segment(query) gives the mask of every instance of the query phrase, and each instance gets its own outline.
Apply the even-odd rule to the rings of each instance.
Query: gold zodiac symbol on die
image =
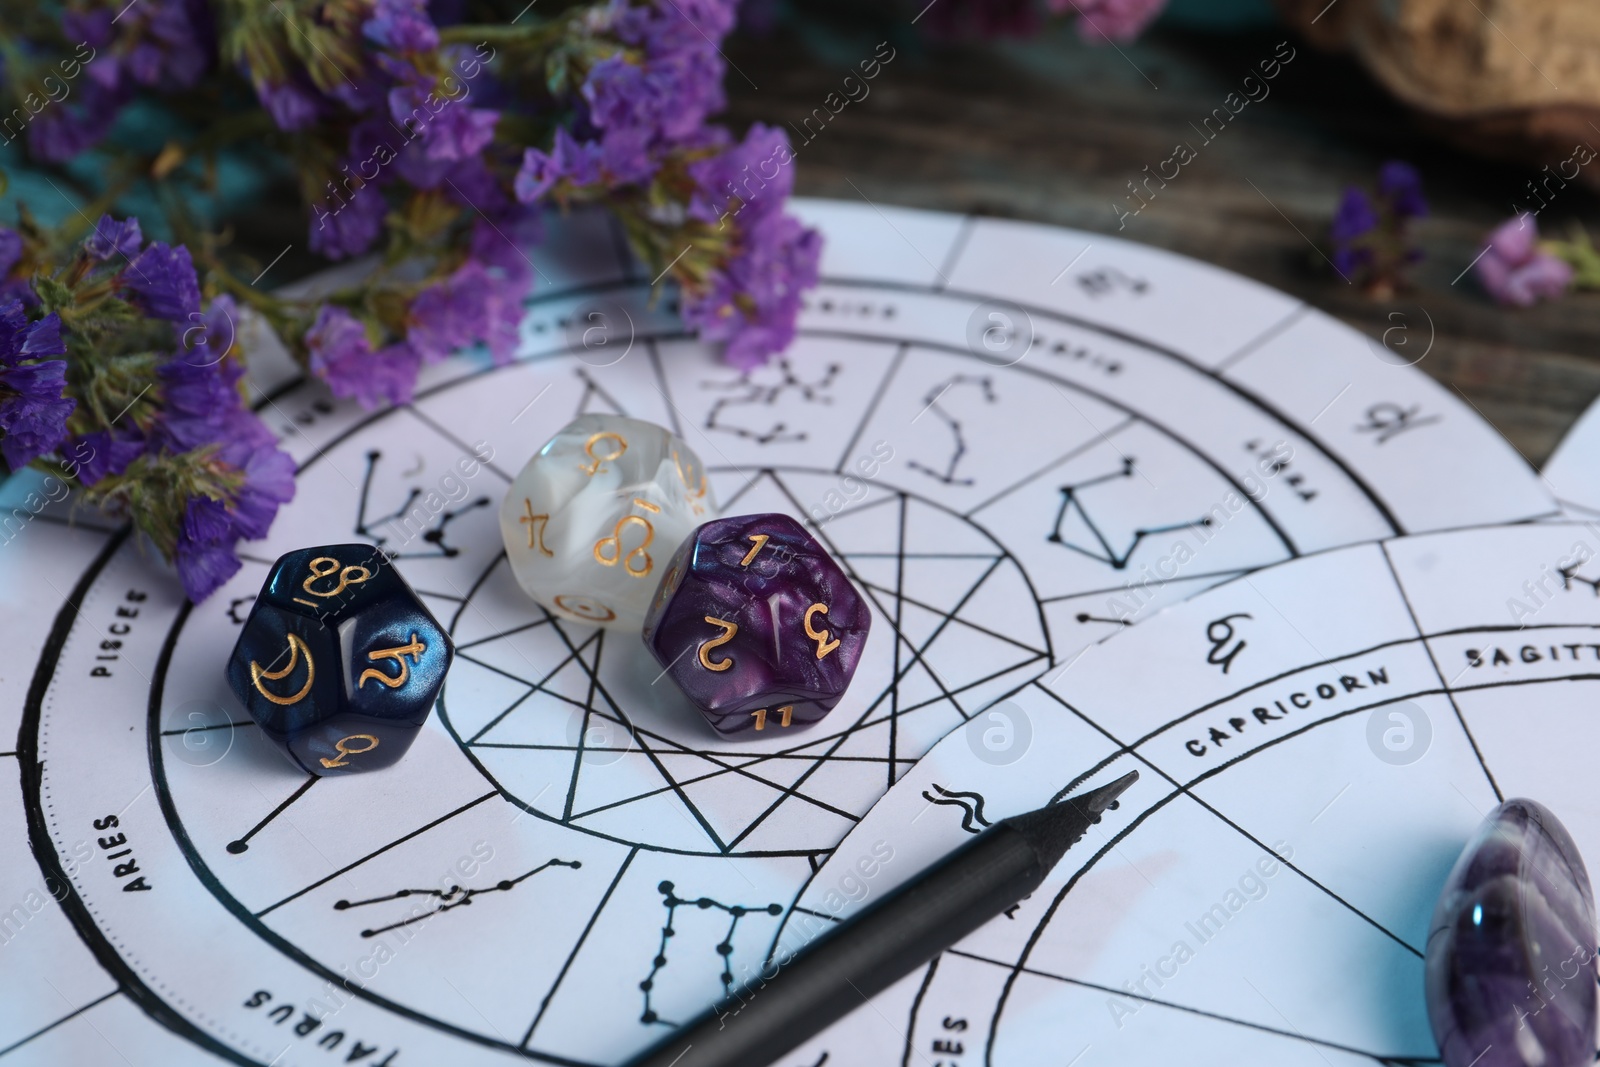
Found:
[[[528,524],[528,549],[538,549],[544,556],[553,556],[553,552],[545,545],[545,532],[548,526],[550,516],[546,514],[534,514],[531,509],[531,499],[525,497],[525,515],[519,519],[519,523]]]
[[[579,464],[579,469],[591,477],[600,471],[603,463],[616,460],[626,452],[628,446],[625,440],[616,432],[604,431],[590,435],[583,449],[593,462],[586,464]],[[607,438],[615,443],[615,450],[602,455],[595,451],[596,445]]]
[[[370,651],[367,655],[368,660],[376,663],[386,659],[392,659],[397,662],[400,672],[396,675],[391,675],[376,668],[366,668],[359,677],[357,685],[358,689],[370,679],[377,681],[392,690],[404,685],[409,678],[409,667],[405,659],[407,655],[411,656],[412,665],[420,665],[420,655],[428,650],[426,644],[418,640],[416,633],[412,631],[408,644],[391,648]]]
[[[654,538],[654,529],[649,520],[639,516],[627,515],[617,521],[611,536],[598,539],[593,546],[593,558],[603,566],[615,566],[620,558],[624,564],[624,570],[632,577],[643,578],[650,574],[653,568],[653,560],[647,550]],[[631,523],[636,523],[644,528],[644,538],[640,544],[623,555],[621,539],[624,528]],[[635,497],[633,504],[655,513],[659,513],[660,507]],[[636,566],[636,562],[642,562],[642,567]]]
[[[319,557],[312,560],[308,566],[310,572],[302,584],[302,589],[309,595],[324,599],[336,597],[342,594],[348,586],[363,583],[371,579],[372,573],[365,566],[357,565],[342,566],[338,560],[331,557]],[[331,590],[321,591],[312,587],[313,583],[337,575],[338,585]],[[314,603],[295,596],[295,602],[315,607]]]
[[[326,768],[334,768],[348,766],[348,757],[372,751],[380,745],[380,740],[376,736],[368,734],[357,734],[343,737],[334,744],[339,757],[331,760],[325,757],[320,759],[321,764]],[[350,743],[357,740],[368,742],[363,748],[349,748]]]
[[[839,639],[831,639],[831,632],[825,629],[818,631],[813,624],[813,617],[818,614],[825,614],[829,611],[825,603],[814,603],[806,609],[803,620],[804,630],[807,637],[817,642],[816,658],[820,660],[840,646]]]
[[[313,685],[315,668],[309,648],[298,635],[291,633],[287,635],[289,661],[284,667],[276,671],[269,671],[252,659],[250,663],[252,685],[266,699],[281,706],[293,705],[304,698]],[[307,675],[303,686],[290,696],[284,696],[272,692],[262,684],[263,679],[277,681],[289,676],[295,668],[302,652],[306,658]]]
[[[601,602],[580,594],[561,594],[553,598],[553,602],[556,607],[584,621],[604,624],[617,618],[615,612]]]
[[[676,470],[685,489],[687,498],[695,515],[701,514],[705,511],[703,502],[707,494],[707,479],[704,470],[700,471],[697,486],[694,477],[694,470],[692,461],[687,470],[676,449],[670,453]]]

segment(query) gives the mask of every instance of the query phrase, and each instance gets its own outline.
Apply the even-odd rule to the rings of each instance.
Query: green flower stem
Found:
[[[1572,232],[1572,239],[1568,241],[1549,240],[1541,242],[1541,249],[1562,259],[1574,268],[1572,287],[1580,289],[1600,289],[1600,254],[1582,225],[1575,225]]]
[[[482,42],[508,44],[532,44],[541,42],[545,38],[553,39],[566,28],[563,20],[545,20],[529,15],[524,15],[522,20],[508,24],[464,24],[442,27],[438,31],[441,44],[474,44]]]

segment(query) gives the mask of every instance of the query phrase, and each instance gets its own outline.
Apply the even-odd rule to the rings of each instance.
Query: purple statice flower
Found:
[[[200,294],[198,282],[189,251],[183,246],[170,246],[163,242],[156,241],[151,243],[119,273],[119,283],[130,301],[150,316],[186,326],[192,324],[200,309]]]
[[[1330,237],[1334,247],[1332,261],[1339,272],[1349,278],[1373,262],[1373,253],[1367,242],[1379,227],[1380,221],[1377,210],[1368,194],[1362,189],[1352,186],[1345,190],[1330,228]]]
[[[746,370],[760,365],[793,342],[801,292],[817,283],[821,244],[820,234],[787,215],[776,213],[761,217],[753,226],[743,226],[739,247],[723,268],[716,272],[705,292],[686,296],[682,313],[687,324],[697,327],[703,340],[727,342],[723,358],[731,365]]]
[[[122,474],[133,461],[146,453],[149,444],[134,430],[95,431],[74,438],[62,448],[63,461],[69,471],[83,486],[91,486],[105,478]]]
[[[418,137],[429,159],[458,161],[473,158],[492,141],[500,112],[489,109],[471,107],[466,102],[467,97],[449,98],[419,85],[404,85],[390,90],[387,98],[391,116],[410,133]]]
[[[372,15],[363,25],[363,35],[381,47],[399,52],[431,52],[439,46],[439,37],[424,0],[377,0]]]
[[[224,294],[215,298],[193,325],[181,331],[182,359],[197,366],[220,364],[234,349],[241,313],[234,299],[230,295]]]
[[[821,236],[781,211],[793,185],[793,157],[785,132],[755,123],[744,140],[688,167],[696,186],[687,208],[690,216],[729,231],[729,257],[701,292],[685,294],[684,321],[698,328],[704,340],[726,342],[724,357],[730,364],[745,369],[757,366],[792,342],[802,290],[816,284]]]
[[[276,84],[252,80],[258,99],[280,130],[290,131],[307,128],[321,116],[322,108],[318,95],[312,90],[292,80]]]
[[[290,456],[276,448],[271,434],[253,414],[244,409],[241,414],[260,429],[221,443],[215,458],[242,475],[240,486],[227,501],[199,495],[188,500],[172,556],[189,599],[198,602],[211,594],[240,568],[235,550],[238,541],[265,537],[280,507],[294,497],[296,465]]]
[[[476,336],[484,308],[483,282],[486,274],[480,264],[468,262],[449,277],[423,289],[414,299],[407,313],[406,342],[421,358],[424,365],[439,362],[470,344]]]
[[[427,364],[437,362],[476,342],[484,343],[496,363],[508,362],[513,355],[520,338],[519,326],[524,313],[523,302],[531,284],[525,272],[492,271],[478,260],[470,260],[449,277],[421,291],[408,310],[406,344]]]
[[[502,216],[515,206],[513,200],[507,196],[501,180],[488,166],[482,157],[475,157],[453,166],[448,175],[449,180],[444,190],[449,197],[463,206],[472,208],[481,216],[493,218]]]
[[[616,36],[625,43],[643,48],[647,55],[655,57],[688,51],[715,50],[716,44],[732,30],[735,24],[737,3],[729,0],[674,0],[668,4],[645,4],[637,6],[614,2],[606,11]]]
[[[61,322],[55,313],[30,323],[21,301],[13,301],[0,309],[0,432],[0,454],[14,470],[59,447],[68,437],[66,421],[75,409],[76,402],[63,396],[67,363],[44,357],[65,355],[66,349],[60,335]]]
[[[521,340],[521,325],[526,313],[525,302],[534,284],[534,269],[524,250],[538,244],[541,231],[540,216],[536,211],[511,211],[492,224],[484,217],[474,224],[469,245],[470,258],[483,267],[485,294],[483,316],[479,336],[496,364],[504,364],[513,358]]]
[[[0,307],[19,299],[29,306],[36,302],[30,283],[24,278],[11,277],[22,259],[25,249],[20,234],[0,226]]]
[[[594,32],[608,31],[630,48],[627,53],[606,57],[590,67],[579,93],[583,104],[579,123],[598,132],[599,163],[611,187],[648,181],[659,167],[661,157],[674,147],[688,146],[703,136],[706,119],[726,105],[722,82],[724,63],[717,45],[733,26],[735,5],[725,0],[676,0],[672,4],[633,6],[619,2],[596,10]],[[560,160],[565,167],[553,167],[540,155],[524,161],[524,189],[535,192],[547,174],[563,175],[566,170],[590,162],[587,154]],[[551,156],[560,154],[559,143]]]
[[[202,0],[143,0],[113,20],[124,38],[134,41],[122,57],[123,67],[133,80],[143,86],[170,90],[192,88],[208,70],[215,51],[214,31],[208,5]]]
[[[114,62],[100,64],[101,54],[111,44],[116,12],[108,8],[94,8],[87,10],[66,10],[61,15],[61,23],[64,36],[71,41],[80,42],[90,48],[94,58],[84,69],[90,79],[98,81],[107,88],[115,88],[119,76]]]
[[[336,396],[353,398],[370,411],[384,404],[402,404],[410,401],[421,358],[408,344],[396,344],[375,352],[364,325],[345,309],[332,305],[324,305],[305,337],[313,373],[327,383]]]
[[[95,225],[93,231],[83,242],[83,247],[90,257],[98,261],[106,261],[118,257],[129,261],[139,253],[143,240],[140,224],[137,218],[131,217],[119,222],[106,213]]]
[[[1378,183],[1378,195],[1393,216],[1401,220],[1426,217],[1430,210],[1423,192],[1421,177],[1416,169],[1403,161],[1388,161],[1380,168]]]
[[[600,180],[602,149],[598,143],[590,141],[581,142],[573,138],[565,128],[557,128],[552,149],[549,153],[535,148],[526,149],[522,163],[514,182],[514,191],[518,200],[524,203],[533,203],[544,197],[558,182],[565,180],[577,188],[592,185]]]
[[[708,223],[751,223],[756,218],[779,212],[792,190],[794,175],[792,165],[794,158],[785,132],[757,123],[752,125],[743,142],[732,144],[717,154],[690,164],[688,171],[696,186],[688,204],[688,215]]]
[[[369,183],[347,194],[347,199],[330,198],[312,205],[313,217],[310,226],[309,243],[312,250],[330,259],[337,260],[362,254],[369,250],[381,234],[388,206],[381,192],[374,183]]]
[[[191,601],[199,602],[216,590],[238,571],[241,564],[235,552],[238,537],[233,528],[228,508],[224,502],[200,495],[188,500],[180,526],[173,558],[186,594]]]
[[[537,211],[527,210],[505,216],[494,222],[481,216],[474,222],[469,244],[469,255],[508,280],[531,283],[534,271],[532,263],[524,249],[538,245],[542,238],[542,219]]]
[[[240,440],[223,448],[219,457],[244,473],[244,482],[233,504],[233,529],[240,538],[252,540],[266,536],[279,507],[294,498],[296,465],[288,454],[276,448],[270,432],[263,428],[266,440]],[[251,418],[260,426],[260,420],[252,414]]]
[[[246,439],[271,441],[270,433],[242,404],[238,385],[245,371],[240,361],[226,358],[232,347],[237,308],[230,296],[217,297],[197,324],[183,331],[181,349],[156,370],[162,386],[163,410],[155,442],[174,451],[186,451],[216,443],[228,443]]]
[[[1049,8],[1053,14],[1078,14],[1077,31],[1081,39],[1088,43],[1126,43],[1135,40],[1165,8],[1167,0],[1049,0]]]
[[[698,132],[711,114],[725,106],[719,58],[714,51],[688,50],[678,54],[648,58],[639,65],[622,56],[609,57],[594,65],[580,90],[589,110],[588,121],[600,131],[605,164],[615,183],[641,182],[653,174],[656,166],[651,150],[675,144]]]
[[[526,314],[525,302],[531,287],[531,279],[491,278],[486,289],[481,338],[495,364],[504,365],[513,359],[521,341],[521,324]]]
[[[21,235],[14,231],[4,227],[0,227],[0,279],[6,278],[22,258],[24,247]]]
[[[1524,214],[1500,224],[1489,236],[1487,249],[1476,263],[1476,273],[1485,290],[1500,304],[1526,308],[1542,300],[1553,300],[1564,294],[1573,280],[1574,268],[1565,261],[1539,248],[1537,225],[1533,216]]]
[[[594,64],[580,90],[589,110],[588,119],[599,130],[618,132],[636,129],[648,136],[668,139],[693,132],[713,110],[720,110],[722,100],[709,85],[703,87],[710,98],[698,101],[695,90],[703,88],[692,80],[693,69],[686,69],[687,57],[670,56],[640,63],[625,55],[613,55]]]
[[[85,81],[80,92],[73,97],[46,108],[31,121],[27,128],[29,153],[37,160],[52,163],[66,163],[104,138],[117,118],[123,101],[119,92],[90,79]],[[90,63],[86,69],[93,71],[95,64]]]

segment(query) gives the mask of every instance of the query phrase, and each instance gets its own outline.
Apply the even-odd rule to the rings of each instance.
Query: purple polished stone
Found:
[[[1587,873],[1573,840],[1549,809],[1528,799],[1511,799],[1491,813],[1452,869],[1434,914],[1426,952],[1426,998],[1431,1025],[1445,1064],[1453,1067],[1573,1067],[1594,1062],[1597,1015],[1594,902]]]
[[[674,555],[647,615],[642,635],[656,658],[719,734],[729,735],[798,728],[817,722],[843,697],[858,664],[870,629],[871,612],[840,567],[794,518],[781,514],[760,514],[715,520],[699,526]]]

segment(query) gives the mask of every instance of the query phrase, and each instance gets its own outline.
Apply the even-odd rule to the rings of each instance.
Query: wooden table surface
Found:
[[[928,48],[893,26],[814,20],[802,29],[737,40],[728,51],[731,121],[798,125],[890,34],[898,53],[870,84],[869,96],[849,104],[809,141],[798,145],[796,193],[1033,220],[1122,236],[1205,260],[1280,288],[1380,339],[1395,325],[1413,353],[1434,342],[1418,366],[1472,402],[1534,465],[1543,462],[1578,415],[1600,392],[1600,294],[1580,294],[1526,311],[1501,310],[1464,271],[1480,252],[1486,232],[1506,217],[1533,170],[1484,161],[1440,144],[1350,62],[1290,40],[1297,54],[1271,84],[1271,96],[1250,105],[1121,231],[1116,206],[1129,208],[1127,183],[1170,156],[1179,141],[1200,144],[1190,122],[1198,123],[1287,38],[1287,31],[1216,35],[1159,31],[1123,49],[1084,47],[1066,25],[1029,40]],[[1413,272],[1414,288],[1387,301],[1374,301],[1341,279],[1323,260],[1328,222],[1346,184],[1371,184],[1383,160],[1404,159],[1421,169],[1433,212],[1415,231],[1427,257]],[[1600,221],[1600,198],[1573,185],[1559,194],[1539,220],[1545,234],[1563,234],[1575,220]]]

